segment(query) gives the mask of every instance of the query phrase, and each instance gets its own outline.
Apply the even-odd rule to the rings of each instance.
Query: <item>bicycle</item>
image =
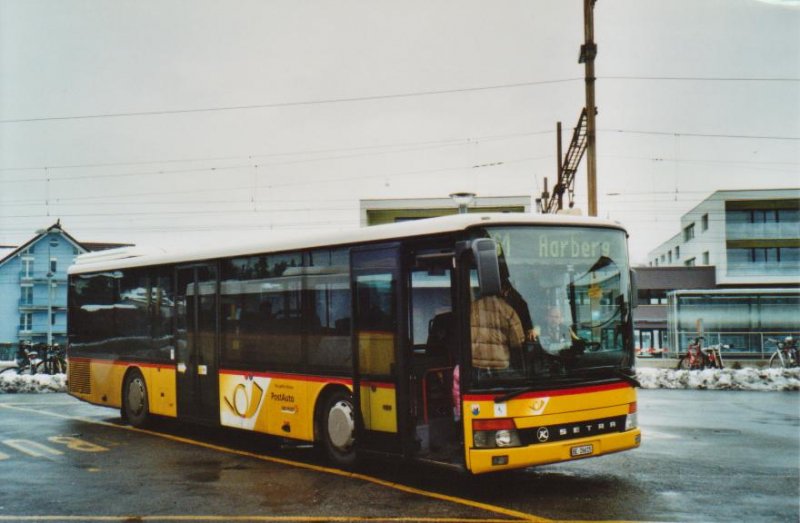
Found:
[[[723,369],[724,365],[721,350],[725,345],[718,344],[703,348],[702,343],[703,338],[698,338],[687,346],[687,351],[684,355],[680,356],[676,369],[691,370],[702,370],[708,368]]]
[[[32,344],[29,342],[21,342],[19,346],[16,359],[16,365],[14,366],[8,367],[0,371],[0,374],[11,374],[12,372],[18,375],[26,374],[35,375],[37,365],[41,362],[36,351],[32,349]]]
[[[798,351],[793,338],[788,336],[783,342],[775,339],[768,339],[768,341],[776,343],[776,349],[769,359],[768,368],[788,368],[797,367],[800,363],[798,360]]]
[[[67,367],[65,356],[65,349],[57,344],[50,346],[45,346],[43,359],[35,365],[35,373],[40,373],[52,375],[57,374],[65,374]]]

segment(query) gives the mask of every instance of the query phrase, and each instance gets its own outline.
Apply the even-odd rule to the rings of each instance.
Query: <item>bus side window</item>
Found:
[[[452,328],[453,316],[451,309],[451,271],[447,269],[435,270],[429,269],[415,271],[411,273],[411,330],[412,344],[416,353],[441,359],[441,364],[450,363],[449,348],[453,342],[454,329]]]

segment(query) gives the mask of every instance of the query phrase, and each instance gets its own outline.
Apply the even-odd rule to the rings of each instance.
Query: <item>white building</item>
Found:
[[[775,190],[717,191],[680,218],[680,232],[650,252],[648,265],[654,267],[711,265],[716,267],[716,281],[718,286],[776,286],[800,284],[800,189],[773,189]]]

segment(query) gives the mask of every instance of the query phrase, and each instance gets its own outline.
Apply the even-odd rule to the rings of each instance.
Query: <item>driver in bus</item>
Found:
[[[551,353],[555,353],[562,349],[570,347],[572,343],[572,337],[569,327],[563,323],[563,316],[560,308],[551,305],[547,310],[544,327],[537,334],[539,342],[544,349]],[[536,330],[540,329],[537,325]]]

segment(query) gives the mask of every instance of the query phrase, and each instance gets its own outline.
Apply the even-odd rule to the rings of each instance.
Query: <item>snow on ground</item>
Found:
[[[0,374],[0,393],[36,393],[59,392],[66,392],[66,374],[48,375],[44,374],[30,375],[18,375],[12,370]]]
[[[709,369],[698,371],[646,368],[637,368],[637,377],[643,389],[693,389],[771,391],[800,391],[800,368],[786,369],[759,369],[755,368],[733,369]],[[18,375],[12,371],[0,373],[0,393],[66,392],[66,376],[62,374],[53,376],[45,375]]]
[[[800,368],[784,369],[762,369],[754,368],[732,369],[681,370],[648,368],[638,368],[636,374],[643,389],[693,389],[726,390],[777,391],[800,391]]]

